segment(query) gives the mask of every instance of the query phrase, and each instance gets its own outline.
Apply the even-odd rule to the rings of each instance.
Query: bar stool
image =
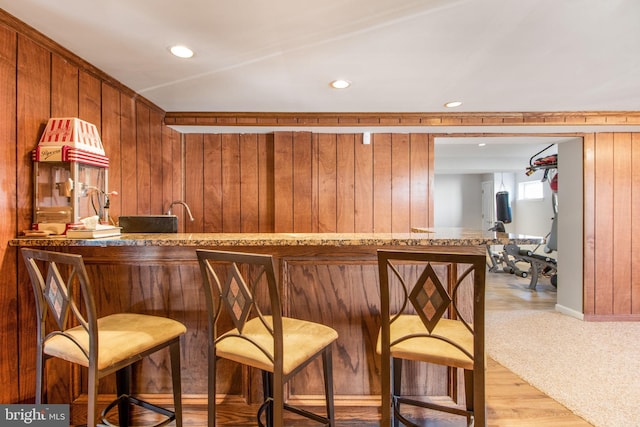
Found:
[[[282,316],[280,296],[272,256],[267,255],[208,250],[197,250],[204,286],[209,321],[208,420],[209,426],[216,426],[216,369],[218,359],[222,358],[262,370],[264,401],[257,413],[258,425],[264,426],[261,415],[265,415],[267,426],[283,427],[283,410],[287,410],[329,426],[335,426],[333,398],[332,357],[332,343],[339,337],[335,329],[316,323]],[[292,377],[320,355],[322,359],[327,415],[323,416],[284,403],[284,386]],[[227,331],[219,331],[222,311],[228,312],[235,327]],[[260,301],[269,300],[262,307]]]
[[[409,426],[417,426],[401,412],[401,405],[411,405],[466,416],[468,425],[486,426],[485,409],[484,297],[486,263],[484,253],[478,254],[378,250],[378,262],[381,291],[381,327],[377,345],[377,353],[381,354],[382,388],[382,426],[389,426],[392,418],[395,427],[401,422]],[[431,399],[418,399],[402,393],[402,372],[403,360],[408,360],[448,366],[447,377],[452,384],[448,384],[448,395],[453,398],[451,402],[435,402]],[[457,405],[457,369],[464,371],[465,407]],[[411,379],[413,383],[428,382],[429,378],[420,376]]]
[[[185,325],[177,321],[163,317],[130,313],[112,314],[101,318],[97,317],[92,287],[81,255],[23,248],[22,252],[35,294],[37,321],[36,405],[42,403],[44,370],[47,358],[56,357],[88,368],[88,396],[87,427],[95,427],[98,420],[97,408],[98,380],[109,374],[116,373],[118,398],[101,413],[102,421],[105,425],[114,425],[106,420],[106,413],[117,404],[120,426],[127,426],[129,421],[129,405],[133,404],[161,414],[166,418],[155,426],[163,426],[175,420],[178,427],[182,427],[182,415],[180,369],[180,338],[186,331]],[[169,347],[171,364],[174,404],[174,411],[167,410],[129,395],[128,384],[131,364],[157,351]],[[47,319],[49,314],[53,321]]]

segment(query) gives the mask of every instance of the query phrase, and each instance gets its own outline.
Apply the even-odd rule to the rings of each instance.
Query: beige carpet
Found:
[[[491,311],[486,313],[486,343],[487,355],[512,371],[529,383],[564,405],[577,415],[598,427],[640,427],[640,322],[584,322],[556,312],[520,310],[516,311]]]

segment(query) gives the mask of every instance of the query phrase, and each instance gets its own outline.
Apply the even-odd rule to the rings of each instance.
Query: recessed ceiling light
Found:
[[[445,107],[449,108],[453,108],[458,107],[462,105],[462,102],[460,101],[452,101],[444,104]]]
[[[352,83],[346,80],[339,79],[331,82],[330,85],[332,88],[339,89],[343,89],[348,88],[351,84]]]
[[[178,45],[174,46],[173,45],[170,49],[171,53],[176,56],[182,58],[189,58],[193,57],[194,53],[192,50],[184,46]]]
[[[483,147],[486,146],[486,143],[479,143],[478,145],[479,147]]]

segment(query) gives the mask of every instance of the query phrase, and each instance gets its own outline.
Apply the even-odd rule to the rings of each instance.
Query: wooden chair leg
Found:
[[[180,341],[178,340],[170,345],[171,372],[173,389],[174,409],[176,427],[182,427],[182,406],[181,383]]]
[[[324,377],[325,393],[327,416],[329,420],[329,427],[335,427],[334,393],[333,392],[333,378],[332,355],[332,350],[330,345],[323,352],[322,356],[323,360],[323,373]]]

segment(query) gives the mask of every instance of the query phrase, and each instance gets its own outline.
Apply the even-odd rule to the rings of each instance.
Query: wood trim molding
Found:
[[[606,125],[640,125],[640,111],[611,111],[593,112],[529,112],[507,113],[496,112],[480,113],[364,113],[338,113],[248,112],[166,112],[165,125],[190,126],[370,126],[530,126],[545,125],[549,126]]]

